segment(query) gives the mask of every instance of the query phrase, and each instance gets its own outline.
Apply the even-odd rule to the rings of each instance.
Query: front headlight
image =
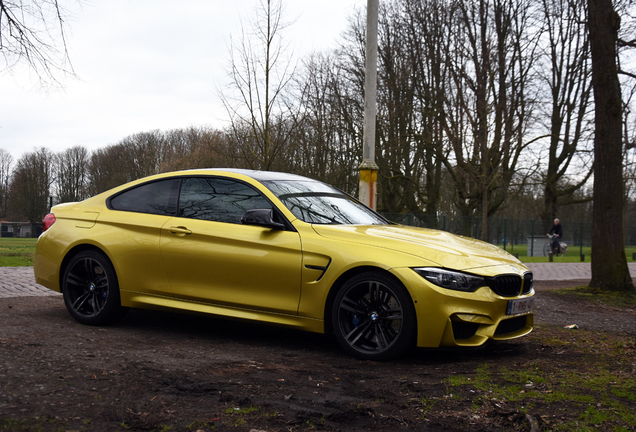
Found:
[[[486,282],[484,278],[479,276],[455,271],[432,267],[424,267],[420,268],[414,268],[413,270],[430,282],[443,288],[467,292],[473,292],[479,288],[486,285]]]

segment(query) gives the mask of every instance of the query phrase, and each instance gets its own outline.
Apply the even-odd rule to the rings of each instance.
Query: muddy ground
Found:
[[[99,328],[78,324],[67,314],[61,297],[27,297],[0,299],[0,431],[26,430],[57,431],[273,431],[316,430],[339,431],[362,430],[390,431],[403,430],[468,430],[473,431],[558,430],[555,425],[568,421],[570,407],[564,403],[537,403],[527,406],[496,395],[490,396],[483,387],[449,387],[453,377],[476,377],[485,364],[491,370],[512,370],[545,361],[558,368],[576,368],[576,361],[585,361],[574,342],[552,343],[554,333],[575,340],[582,335],[618,340],[632,355],[636,320],[635,309],[593,305],[587,301],[555,294],[551,288],[582,285],[584,281],[562,282],[536,282],[535,330],[530,336],[513,341],[489,344],[485,349],[452,351],[419,350],[405,359],[389,362],[367,362],[347,357],[331,337],[266,326],[220,320],[200,316],[133,310],[117,325]],[[636,365],[621,365],[621,372],[634,379]],[[580,330],[569,333],[562,327],[576,323]]]

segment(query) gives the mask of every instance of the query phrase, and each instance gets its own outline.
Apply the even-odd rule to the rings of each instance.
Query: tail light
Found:
[[[50,213],[44,217],[43,222],[43,232],[47,231],[55,222],[56,220],[54,214]]]

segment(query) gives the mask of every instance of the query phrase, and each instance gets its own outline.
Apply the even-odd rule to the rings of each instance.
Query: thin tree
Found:
[[[76,146],[65,150],[55,156],[56,172],[54,188],[56,196],[58,202],[71,202],[80,201],[87,197],[87,181],[89,157],[88,150],[82,146]]]
[[[252,168],[271,170],[284,153],[285,147],[290,144],[294,125],[288,121],[293,118],[291,105],[286,98],[296,68],[286,56],[286,50],[282,38],[282,34],[287,25],[284,21],[284,8],[281,0],[261,0],[257,12],[255,20],[249,29],[243,28],[238,42],[232,41],[230,48],[230,64],[228,70],[231,84],[219,94],[231,121],[231,135],[241,150],[246,161]]]
[[[49,207],[50,188],[54,178],[53,167],[53,154],[47,148],[40,148],[30,152],[23,154],[17,162],[12,177],[10,189],[10,200],[11,216],[19,221],[40,222],[48,211]]]
[[[452,83],[449,88],[444,115],[445,129],[451,148],[450,156],[443,159],[444,163],[454,183],[457,194],[456,205],[463,219],[462,234],[471,235],[473,216],[480,215],[482,219],[481,239],[488,240],[487,219],[502,206],[509,194],[513,192],[512,181],[522,168],[522,154],[532,143],[527,130],[532,120],[532,101],[528,87],[532,78],[531,73],[538,41],[530,33],[532,26],[529,2],[522,0],[504,0],[465,2],[457,0],[455,4],[457,8],[457,20],[453,26],[451,56]]]
[[[0,148],[0,218],[6,217],[7,213],[7,204],[9,193],[9,189],[13,159],[12,155],[7,150]]]
[[[617,55],[618,32],[620,27],[620,16],[616,13],[612,0],[588,0],[588,21],[592,60],[592,77],[595,107],[594,176],[594,194],[592,240],[592,276],[590,287],[613,291],[634,291],[634,287],[627,264],[624,246],[624,211],[622,113],[621,85],[618,78]]]
[[[544,58],[546,64],[542,64],[540,72],[550,93],[546,117],[551,121],[545,126],[549,131],[549,141],[547,165],[545,172],[543,210],[540,216],[544,222],[544,229],[549,229],[553,220],[557,215],[559,204],[565,205],[578,202],[574,197],[574,193],[580,190],[586,184],[592,173],[591,165],[585,171],[578,167],[576,180],[568,175],[576,158],[586,153],[591,120],[588,115],[591,108],[591,65],[588,33],[585,23],[586,6],[584,0],[542,0],[541,7],[545,29],[544,36],[547,46]]]
[[[66,20],[67,12],[59,0],[26,0],[20,1],[0,0],[0,59],[0,71],[5,70],[10,71],[19,64],[25,63],[35,73],[42,84],[58,84],[58,74],[74,74],[68,51],[66,33]]]

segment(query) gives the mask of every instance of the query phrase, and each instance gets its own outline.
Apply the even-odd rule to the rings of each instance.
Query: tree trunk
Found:
[[[592,277],[590,287],[614,291],[633,291],[634,288],[627,264],[624,248],[623,208],[624,204],[622,169],[622,105],[620,84],[618,80],[616,42],[621,19],[615,11],[611,0],[588,0],[588,21],[592,58],[592,78],[595,104],[594,181],[594,194],[592,240]]]

